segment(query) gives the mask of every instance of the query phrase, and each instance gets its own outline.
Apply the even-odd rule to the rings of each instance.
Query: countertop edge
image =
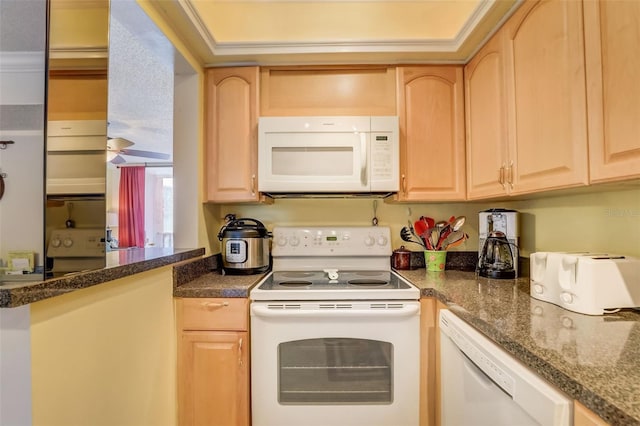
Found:
[[[203,256],[205,252],[204,248],[188,249],[144,249],[132,249],[125,252],[112,252],[119,256],[107,257],[107,267],[90,271],[75,273],[71,275],[15,286],[0,288],[0,308],[13,308],[33,303],[119,279],[124,278],[140,273]]]

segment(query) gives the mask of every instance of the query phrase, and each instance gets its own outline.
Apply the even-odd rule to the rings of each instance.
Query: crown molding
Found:
[[[44,72],[45,66],[45,55],[44,51],[24,51],[20,52],[6,51],[0,51],[0,72],[12,72],[16,73],[23,72]]]
[[[480,2],[458,32],[454,38],[445,39],[383,40],[360,41],[350,40],[323,42],[217,42],[200,17],[191,0],[176,0],[196,30],[207,46],[213,56],[223,57],[232,56],[281,55],[310,54],[375,53],[456,53],[468,37],[475,29],[498,0],[484,0]]]

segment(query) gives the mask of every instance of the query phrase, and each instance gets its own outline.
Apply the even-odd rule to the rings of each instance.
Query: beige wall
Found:
[[[430,216],[438,220],[448,219],[452,215],[465,215],[468,219],[463,229],[470,235],[470,240],[456,250],[477,250],[478,240],[478,212],[487,208],[498,207],[512,208],[521,212],[521,243],[522,255],[527,256],[534,251],[604,251],[640,257],[640,188],[624,190],[606,191],[587,194],[557,195],[550,194],[542,198],[522,201],[445,203],[391,204],[379,201],[377,214],[379,225],[392,226],[393,247],[398,248],[402,244],[413,250],[420,250],[417,245],[403,243],[400,237],[400,229],[407,224],[409,208],[412,221],[423,215]],[[216,237],[226,213],[234,213],[239,217],[251,217],[263,221],[270,230],[275,225],[369,225],[373,216],[373,199],[346,199],[326,200],[304,199],[278,199],[271,205],[205,205],[204,209],[208,219],[206,232],[212,252],[219,252],[220,244]]]
[[[32,381],[33,425],[160,426],[176,425],[176,347],[174,322],[171,267],[166,267],[32,304],[31,309]]]

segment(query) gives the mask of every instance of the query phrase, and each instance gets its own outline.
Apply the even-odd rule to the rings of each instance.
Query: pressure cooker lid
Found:
[[[227,238],[268,238],[272,235],[261,222],[255,219],[249,218],[240,218],[232,220],[222,227],[218,235],[218,239]]]

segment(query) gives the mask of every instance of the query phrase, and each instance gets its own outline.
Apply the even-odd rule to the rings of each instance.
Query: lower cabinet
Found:
[[[421,301],[421,349],[420,396],[420,426],[433,426],[441,424],[440,417],[440,381],[439,374],[440,368],[439,351],[438,314],[440,309],[446,309],[446,305],[434,298],[423,298]]]
[[[574,401],[574,426],[606,426],[609,424],[601,418],[578,401]]]
[[[250,424],[249,355],[248,320],[248,299],[225,299],[195,298],[193,299],[176,299],[176,307],[178,331],[178,413],[180,426],[200,425],[215,426],[242,426]]]

